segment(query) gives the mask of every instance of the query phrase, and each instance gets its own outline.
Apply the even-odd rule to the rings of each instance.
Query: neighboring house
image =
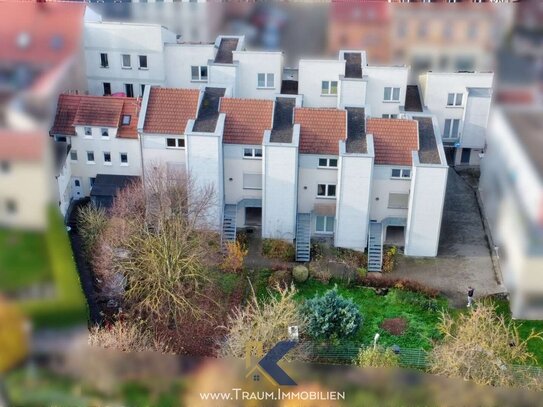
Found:
[[[436,116],[444,144],[448,154],[448,159],[451,165],[479,165],[480,158],[485,147],[486,133],[492,98],[493,72],[467,72],[445,73],[429,72],[420,76],[420,88],[424,107]]]
[[[513,317],[524,319],[543,319],[543,281],[540,274],[543,267],[543,139],[541,131],[543,127],[543,110],[537,107],[527,109],[511,108],[494,111],[490,122],[485,155],[481,162],[481,174],[479,186],[485,214],[489,224],[494,245],[499,259],[503,280],[511,296],[511,308]]]
[[[164,85],[166,78],[166,62],[164,58],[164,52],[165,44],[176,43],[176,34],[157,24],[106,22],[89,22],[85,23],[84,40],[85,59],[89,92],[93,95],[107,95],[122,93],[129,97],[138,97],[143,95],[145,85]]]
[[[98,174],[112,175],[141,176],[141,151],[137,129],[140,100],[133,98],[72,95],[61,95],[59,99],[55,121],[50,133],[58,142],[67,142],[69,146],[68,159],[71,169],[71,199],[77,199],[90,196],[92,188]]]
[[[51,191],[52,183],[49,176],[52,172],[47,134],[39,132],[16,132],[5,130],[0,130],[0,227],[13,227],[27,229],[44,230],[47,226],[46,206],[51,202]]]

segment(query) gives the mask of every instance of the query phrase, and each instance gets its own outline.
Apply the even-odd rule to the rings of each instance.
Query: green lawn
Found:
[[[45,233],[0,229],[0,291],[6,293],[12,292],[35,283],[43,282],[51,279],[52,275],[48,255]]]
[[[364,287],[348,287],[341,282],[337,282],[339,294],[351,299],[358,305],[363,316],[363,324],[357,335],[349,339],[363,346],[372,343],[375,334],[380,333],[379,343],[388,346],[395,344],[405,348],[415,348],[430,349],[432,339],[439,338],[439,333],[436,327],[439,320],[440,310],[448,305],[445,299],[432,300],[421,294],[395,289],[391,289],[387,295],[383,296],[377,295],[373,289]],[[307,282],[296,285],[299,291],[298,298],[302,301],[313,296],[317,293],[321,294],[333,287],[333,283],[324,284],[314,280],[308,280]],[[407,328],[401,336],[395,336],[379,327],[385,319],[403,317],[407,322]]]
[[[527,338],[532,330],[536,332],[543,332],[543,321],[514,320],[514,322],[518,328],[519,334],[523,339]],[[528,349],[535,357],[539,366],[543,366],[543,341],[539,340],[533,340],[528,343]],[[511,314],[509,304],[506,300],[495,300],[494,302],[497,308],[498,313],[505,315],[508,320],[511,318]]]

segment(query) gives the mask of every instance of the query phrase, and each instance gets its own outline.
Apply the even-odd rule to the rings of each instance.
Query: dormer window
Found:
[[[122,125],[129,125],[131,121],[131,116],[129,115],[123,115],[122,120]]]
[[[92,136],[92,131],[91,127],[84,127],[84,135],[87,136]]]
[[[101,132],[102,137],[107,138],[109,137],[109,130],[107,128],[103,128],[102,127]]]

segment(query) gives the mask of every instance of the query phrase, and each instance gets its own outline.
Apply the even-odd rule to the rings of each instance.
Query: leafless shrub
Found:
[[[158,351],[166,354],[169,350],[161,343],[155,340],[149,329],[145,325],[141,319],[132,321],[119,320],[112,324],[102,327],[95,326],[90,330],[89,339],[89,345],[95,346],[127,352]]]

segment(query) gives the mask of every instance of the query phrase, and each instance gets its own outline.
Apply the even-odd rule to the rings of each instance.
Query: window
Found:
[[[127,69],[131,69],[131,56],[128,54],[122,54],[122,68]]]
[[[398,115],[396,114],[382,114],[382,118],[394,119],[398,117]]]
[[[208,67],[206,66],[191,66],[191,76],[193,81],[207,81],[208,77]]]
[[[133,84],[125,84],[125,92],[127,97],[134,97]]]
[[[408,207],[409,198],[409,194],[399,193],[390,193],[389,195],[388,208],[393,209],[407,209]]]
[[[258,79],[258,88],[274,88],[274,74],[272,73],[258,73],[257,77]]]
[[[75,187],[80,187],[80,180],[76,179],[75,181],[74,179],[74,183]]]
[[[87,163],[94,164],[95,160],[94,153],[93,151],[87,151]]]
[[[446,119],[445,122],[444,133],[443,138],[457,138],[459,135],[459,131],[460,119]]]
[[[421,21],[419,26],[418,29],[418,34],[419,38],[423,38],[426,37],[428,29],[428,27],[426,21]]]
[[[12,199],[8,199],[7,201],[6,199],[6,210],[8,213],[9,214],[15,214],[17,211],[17,205],[16,201]]]
[[[321,233],[333,233],[334,229],[335,218],[332,216],[316,216],[316,232]]]
[[[131,115],[123,115],[122,120],[122,125],[129,125],[131,121]]]
[[[336,185],[334,184],[318,184],[317,192],[317,196],[320,197],[335,197],[336,195]]]
[[[244,158],[262,158],[262,149],[260,148],[244,148]]]
[[[78,159],[77,151],[75,150],[71,150],[70,153],[70,160],[73,161],[77,161]]]
[[[338,82],[336,81],[322,81],[321,88],[321,94],[324,95],[337,95],[337,86]]]
[[[101,128],[101,136],[104,138],[109,138],[109,130],[106,128]]]
[[[90,177],[89,179],[89,183],[91,188],[94,186],[96,178],[94,177]]]
[[[1,161],[0,164],[0,168],[1,172],[6,173],[10,171],[10,163],[7,161]]]
[[[462,105],[463,95],[462,93],[448,93],[447,102],[447,106],[460,106]]]
[[[84,127],[84,135],[87,136],[92,136],[92,131],[91,127]]]
[[[108,82],[104,82],[103,85],[103,93],[106,97],[106,95],[111,95],[111,84]]]
[[[143,97],[145,90],[145,84],[141,84],[140,87],[141,92],[141,96]]]
[[[244,172],[243,177],[243,189],[250,189],[261,190],[262,188],[262,174],[245,174]]]
[[[184,148],[185,146],[185,142],[184,138],[167,138],[166,140],[166,144],[167,148]]]
[[[446,22],[444,26],[443,27],[443,35],[444,39],[448,40],[451,39],[452,35],[452,22]]]
[[[147,56],[145,55],[139,55],[138,60],[139,58],[139,69],[148,69],[148,65]]]
[[[100,53],[101,67],[104,68],[109,68],[108,57],[107,53]]]
[[[411,177],[411,169],[399,169],[393,168],[391,171],[391,178],[405,178],[407,179]]]
[[[468,38],[472,40],[476,39],[478,34],[478,26],[476,21],[474,21],[470,23],[468,29]]]
[[[390,101],[399,102],[400,98],[400,88],[398,87],[385,87],[384,90],[384,101]]]
[[[399,38],[402,38],[406,36],[407,32],[407,24],[405,20],[401,20],[398,24],[398,30],[397,34]]]
[[[463,148],[461,154],[461,164],[470,164],[471,150],[470,148]]]
[[[60,142],[66,142],[67,140],[68,139],[64,136],[56,136],[54,137],[55,141]]]
[[[111,153],[109,152],[104,152],[103,154],[104,160],[104,164],[109,165],[111,165]]]
[[[128,165],[128,154],[126,153],[120,153],[120,157],[121,165]]]
[[[338,164],[338,159],[326,158],[319,158],[319,162],[318,166],[320,167],[327,168],[337,168]]]

